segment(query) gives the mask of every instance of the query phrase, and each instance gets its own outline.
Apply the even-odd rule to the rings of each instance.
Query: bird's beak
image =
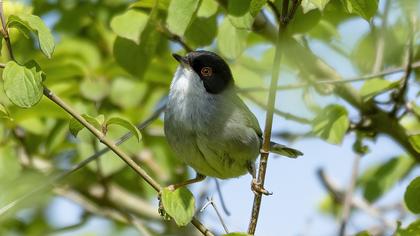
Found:
[[[173,57],[183,66],[189,66],[189,62],[187,58],[188,57],[184,57],[177,54],[172,54]]]

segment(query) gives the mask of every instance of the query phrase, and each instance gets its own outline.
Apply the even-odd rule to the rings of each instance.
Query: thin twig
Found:
[[[288,120],[290,120],[298,122],[304,124],[311,124],[311,121],[308,119],[294,115],[293,114],[281,111],[275,108],[274,109],[274,114],[278,115]],[[245,93],[242,95],[257,105],[263,108],[264,109],[268,110],[268,107],[250,94],[245,94]]]
[[[216,213],[219,220],[223,227],[226,234],[230,233],[219,211],[213,199],[214,198],[207,198],[207,200],[208,202],[201,208],[200,212],[202,212],[210,205],[212,206]]]
[[[406,71],[407,66],[389,69],[376,73],[369,74],[364,76],[348,78],[340,80],[323,79],[319,79],[313,82],[307,82],[285,85],[277,86],[277,90],[289,90],[310,87],[310,86],[327,84],[329,85],[340,84],[356,82],[368,80],[376,78]],[[242,88],[238,89],[239,93],[267,91],[269,89],[261,87],[251,87],[249,88]],[[408,66],[412,69],[420,68],[420,61],[417,61]]]
[[[396,225],[394,221],[388,221],[384,216],[382,212],[381,212],[364,199],[353,196],[351,201],[352,206],[361,210],[372,217],[377,219],[390,229],[395,229]],[[343,204],[344,199],[345,195],[344,191],[327,175],[323,169],[317,169],[317,175],[321,183],[325,188],[336,203]]]
[[[222,208],[227,216],[230,216],[231,214],[229,210],[228,210],[224,200],[223,195],[221,191],[220,183],[219,183],[218,179],[214,178],[217,191],[221,204]]]
[[[375,59],[373,67],[373,73],[376,73],[381,70],[383,63],[385,49],[386,35],[387,26],[389,11],[391,4],[391,0],[385,0],[385,4],[384,11],[382,15],[382,23],[378,37],[378,39],[376,45],[376,52]]]
[[[4,16],[3,3],[3,2],[4,1],[0,0],[0,17],[2,29],[1,27],[0,32],[2,34],[4,39],[5,39],[7,47],[9,54],[10,59],[15,60],[15,59],[12,48],[10,39],[8,30],[6,25],[6,21]]]
[[[358,176],[359,166],[361,157],[358,155],[354,158],[351,177],[349,185],[344,197],[343,208],[340,225],[339,232],[339,236],[343,236],[345,235],[346,227],[350,214],[352,203],[353,194],[355,186],[356,181]]]

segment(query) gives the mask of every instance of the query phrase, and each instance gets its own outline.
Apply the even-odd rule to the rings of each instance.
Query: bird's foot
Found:
[[[270,192],[263,187],[262,184],[257,181],[257,179],[252,179],[251,185],[251,189],[256,195],[259,194],[268,195],[266,196],[271,195],[274,193]]]

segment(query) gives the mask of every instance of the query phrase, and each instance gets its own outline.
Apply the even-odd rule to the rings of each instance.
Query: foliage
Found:
[[[112,234],[117,235],[141,221],[144,230],[152,235],[194,235],[198,232],[189,223],[195,214],[195,205],[202,206],[203,202],[195,199],[189,190],[182,188],[175,191],[162,190],[162,199],[165,210],[180,227],[160,219],[154,202],[156,195],[152,188],[111,151],[95,159],[86,159],[106,146],[102,144],[104,138],[117,139],[128,131],[136,138],[121,141],[121,150],[162,186],[184,180],[188,177],[186,166],[177,159],[169,148],[164,137],[162,121],[157,119],[140,132],[136,125],[150,116],[167,93],[177,62],[170,57],[172,53],[185,54],[189,49],[203,48],[216,52],[225,58],[231,67],[239,93],[247,102],[251,101],[264,109],[268,92],[259,88],[264,87],[273,67],[274,47],[278,34],[278,25],[282,23],[281,40],[282,51],[281,77],[292,83],[279,89],[303,89],[302,97],[278,93],[279,101],[287,101],[291,106],[277,106],[276,114],[292,121],[309,135],[291,134],[300,138],[313,137],[338,145],[354,140],[355,153],[369,158],[368,150],[374,151],[381,148],[373,142],[384,135],[401,147],[403,153],[391,157],[385,156],[358,175],[354,197],[376,210],[377,205],[400,183],[407,187],[405,194],[399,193],[395,202],[404,202],[408,209],[392,208],[389,215],[419,214],[419,176],[408,184],[406,177],[416,175],[420,153],[420,119],[418,77],[419,70],[406,65],[420,61],[418,0],[313,0],[291,1],[285,11],[284,0],[140,0],[58,1],[34,0],[21,3],[10,1],[4,2],[5,26],[1,40],[2,91],[0,97],[0,235],[43,235],[62,230],[43,213],[58,196],[76,201],[83,209],[82,227],[93,216],[102,216],[114,225]],[[344,189],[340,189],[334,197],[330,188],[321,208],[321,212],[340,219],[342,211]],[[98,139],[93,137],[79,120],[69,115],[63,108],[48,100],[50,90],[104,136]],[[405,220],[406,228],[379,225],[385,235],[395,232],[400,236],[420,234],[418,222],[394,217],[391,221]],[[346,38],[346,27],[357,25],[364,29],[361,34]],[[344,82],[347,74],[370,75]],[[303,99],[301,108],[285,110],[293,106]],[[363,209],[355,205],[352,212],[364,213]],[[322,158],[312,156],[310,150],[303,150],[308,158]],[[291,16],[276,19],[286,11]],[[360,235],[371,235],[367,227]],[[225,235],[247,235],[242,232]]]

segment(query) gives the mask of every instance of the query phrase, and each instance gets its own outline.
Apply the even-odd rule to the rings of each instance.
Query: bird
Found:
[[[214,52],[202,50],[188,52],[185,56],[173,54],[179,65],[171,82],[166,109],[164,113],[164,132],[169,145],[177,157],[195,170],[197,174],[196,177],[181,183],[168,186],[173,190],[183,186],[202,181],[208,176],[223,179],[235,178],[244,175],[248,172],[252,175],[251,189],[256,193],[271,194],[256,181],[255,162],[261,150],[263,139],[263,133],[255,116],[238,96],[231,70],[225,60]],[[270,151],[293,159],[304,154],[298,150],[293,149],[277,143],[271,142]]]

